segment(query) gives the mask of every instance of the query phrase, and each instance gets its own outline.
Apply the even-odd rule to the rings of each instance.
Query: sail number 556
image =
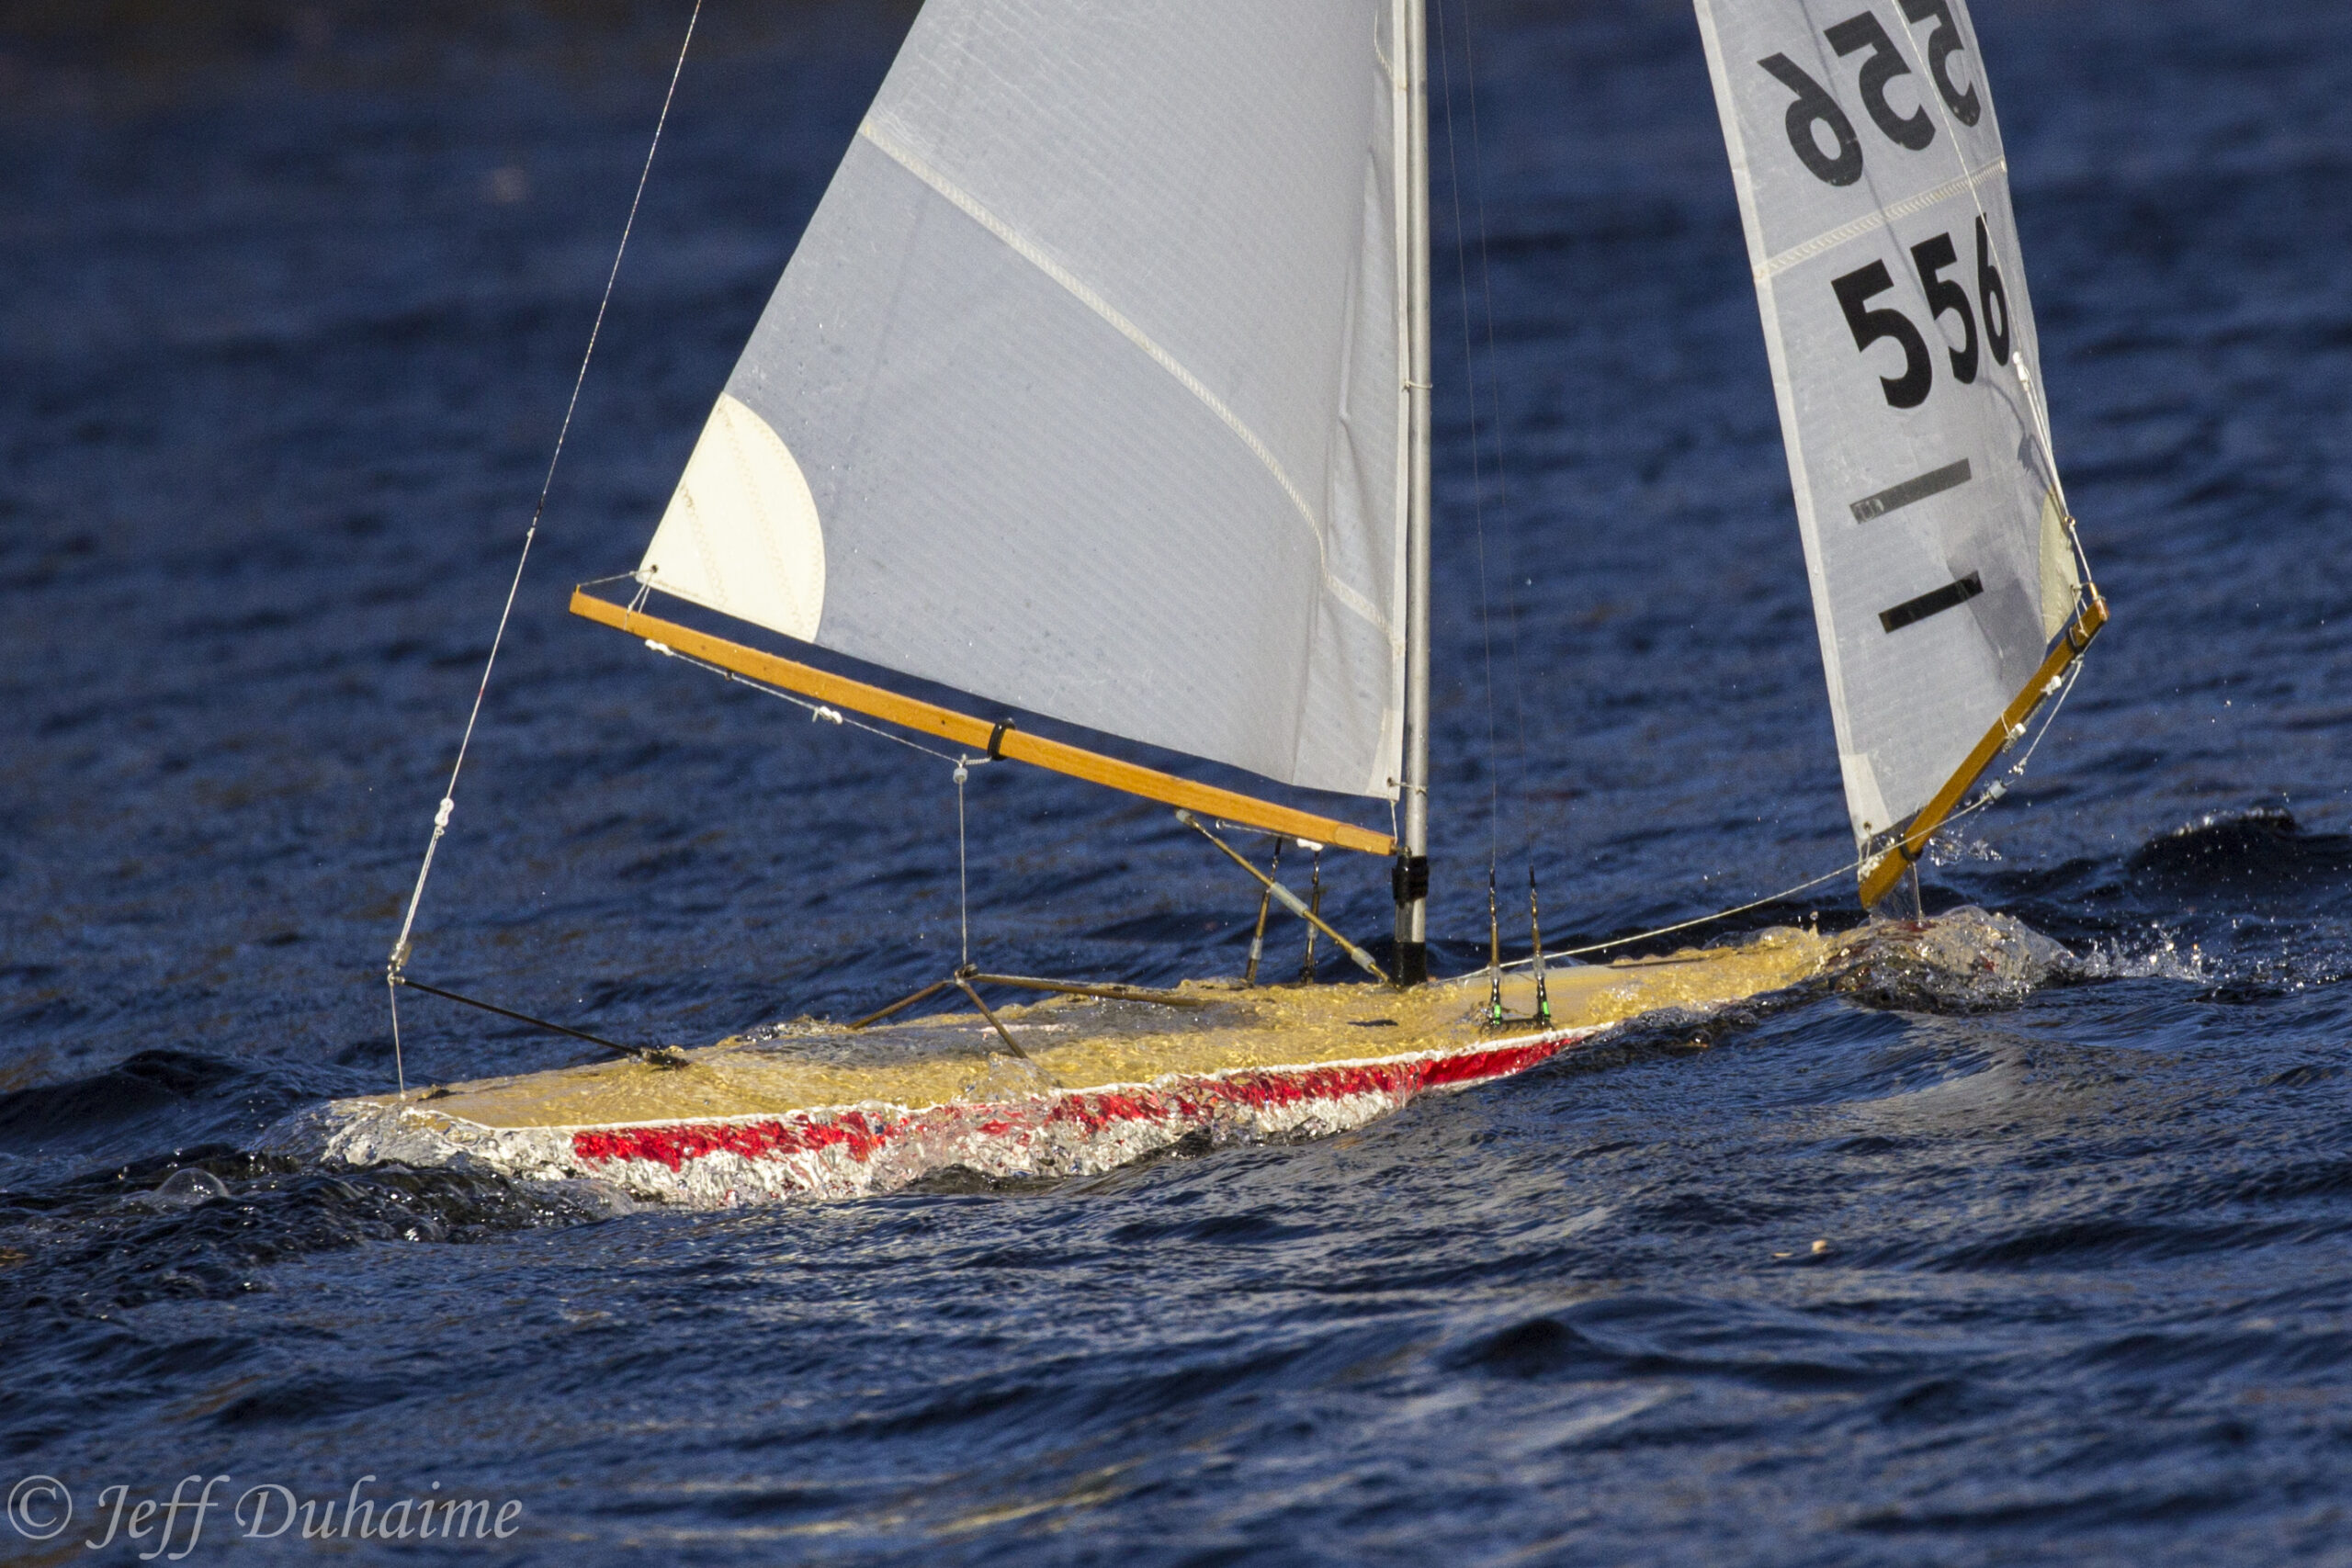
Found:
[[[1979,311],[1984,326],[1984,344],[1996,364],[2007,365],[2011,352],[2010,321],[2005,289],[1993,259],[1985,221],[1980,215],[1974,221],[1976,289],[1974,309],[1964,283],[1943,275],[1960,261],[1951,235],[1939,234],[1911,246],[1909,252],[1933,319],[1950,314],[1958,318],[1962,342],[1957,348],[1945,344],[1951,373],[1962,385],[1975,381],[1980,364]],[[1866,352],[1881,340],[1891,340],[1902,348],[1905,364],[1900,376],[1880,378],[1887,403],[1896,409],[1916,408],[1927,400],[1934,379],[1934,362],[1926,337],[1906,315],[1891,306],[1871,307],[1871,301],[1895,286],[1885,263],[1874,261],[1832,280],[1832,288],[1859,350]]]
[[[1815,176],[1837,187],[1855,184],[1863,173],[1864,153],[1850,119],[1831,92],[1783,52],[1758,61],[1758,65],[1794,96],[1784,116],[1786,135],[1795,155]],[[1881,20],[1866,10],[1824,30],[1824,38],[1840,58],[1868,51],[1858,72],[1857,86],[1871,120],[1890,141],[1912,152],[1925,150],[1935,139],[1935,128],[1925,105],[1903,115],[1888,98],[1889,85],[1912,70]],[[1934,22],[1926,47],[1926,62],[1945,108],[1962,126],[1976,126],[1982,115],[1982,102],[1974,85],[1962,86],[1951,75],[1951,57],[1965,51],[1949,0],[1899,0],[1903,16],[1908,23]],[[1824,132],[1832,145],[1822,145]]]

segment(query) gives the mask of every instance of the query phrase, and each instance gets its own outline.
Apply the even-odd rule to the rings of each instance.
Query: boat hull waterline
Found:
[[[916,1109],[874,1103],[767,1116],[555,1128],[499,1128],[436,1113],[427,1105],[394,1102],[349,1117],[334,1131],[325,1152],[331,1164],[474,1168],[522,1179],[595,1179],[615,1184],[636,1200],[702,1209],[801,1200],[839,1200],[877,1195],[953,1168],[999,1179],[1101,1174],[1204,1134],[1215,1143],[1320,1136],[1362,1127],[1430,1089],[1464,1088],[1518,1073],[1598,1032],[1589,1027],[1516,1040],[1484,1050],[1291,1068],[1264,1068],[1083,1091],[1061,1090],[996,1103],[951,1103]]]
[[[1479,1021],[1488,986],[1483,975],[1402,992],[1366,984],[1254,988],[1188,982],[1186,1009],[1065,998],[995,1011],[1028,1055],[1003,1053],[989,1024],[968,1011],[853,1032],[833,1024],[786,1024],[690,1052],[682,1069],[621,1060],[395,1096],[338,1100],[290,1119],[265,1139],[268,1151],[333,1166],[467,1169],[520,1180],[594,1179],[641,1201],[699,1208],[876,1195],[957,1168],[990,1179],[1097,1175],[1191,1139],[1219,1143],[1321,1136],[1362,1127],[1423,1095],[1510,1077],[1635,1018],[1710,1010],[1819,976],[1838,944],[1806,932],[1782,930],[1740,945],[1620,965],[1577,966],[1550,973],[1551,1025],[1530,1021],[1535,987],[1522,973],[1508,980],[1503,1003],[1518,1021],[1491,1028]]]

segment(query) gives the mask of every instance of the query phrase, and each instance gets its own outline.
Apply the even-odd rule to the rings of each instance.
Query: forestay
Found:
[[[1942,787],[2030,681],[2075,607],[2078,579],[2038,383],[2038,346],[2012,220],[2005,154],[1963,0],[1695,0],[1748,242],[1810,579],[1849,812],[1859,845],[1876,848]]]
[[[1312,787],[1394,798],[1403,683],[1402,387],[1398,0],[1194,0],[1183,6],[1089,6],[1055,0],[929,0],[850,148],[720,398],[639,570],[651,586],[796,637],[999,702]]]

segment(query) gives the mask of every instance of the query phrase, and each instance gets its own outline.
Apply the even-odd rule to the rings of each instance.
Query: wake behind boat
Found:
[[[1170,993],[955,972],[905,1001],[969,1000],[969,1015],[770,1032],[702,1050],[327,1107],[305,1134],[315,1152],[349,1162],[480,1163],[514,1175],[606,1175],[639,1193],[695,1203],[881,1190],[953,1164],[996,1175],[1094,1170],[1199,1133],[1293,1134],[1351,1127],[1425,1090],[1507,1076],[1615,1023],[1663,1009],[1719,1007],[1817,975],[1835,944],[1798,932],[1631,965],[1548,967],[1529,847],[1527,975],[1504,976],[1499,848],[1487,867],[1488,972],[1432,986],[1428,976],[1431,362],[1426,19],[1421,0],[1222,0],[1117,16],[1080,0],[928,0],[801,239],[634,571],[574,591],[573,613],[830,719],[877,719],[954,771],[1019,761],[1169,805],[1249,877],[1260,919],[1297,917],[1380,984],[1274,988],[1193,982]],[[1918,916],[1916,864],[1965,799],[2064,683],[2105,620],[2052,461],[1999,137],[1962,0],[1913,0],[1837,17],[1853,0],[1696,0],[1767,330],[1866,908]],[[1276,874],[1288,848],[1343,852],[1387,860],[1394,936],[1378,958]],[[462,741],[388,969],[396,1028],[404,988],[487,1006],[408,975],[412,935],[465,758]],[[1223,788],[1122,757],[1125,741],[1244,771],[1275,792]],[[999,1010],[981,998],[987,982],[1081,994]],[[1263,869],[1226,840],[1238,829],[1276,846]],[[968,702],[922,700],[890,676],[944,685]]]

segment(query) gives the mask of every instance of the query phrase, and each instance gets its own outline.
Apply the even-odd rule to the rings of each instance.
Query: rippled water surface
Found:
[[[1657,1032],[1318,1144],[1220,1148],[1061,1186],[939,1189],[827,1208],[681,1216],[468,1178],[276,1168],[239,1153],[281,1113],[392,1080],[380,972],[658,106],[683,7],[273,8],[255,0],[195,21],[175,7],[16,7],[0,30],[0,1480],[54,1475],[83,1513],[44,1547],[0,1525],[0,1552],[92,1560],[103,1488],[166,1495],[178,1477],[520,1500],[507,1540],[365,1550],[520,1562],[2352,1562],[2352,1144],[2345,1053],[2351,944],[2352,13],[2338,4],[1984,0],[1977,17],[2009,145],[2062,463],[2117,620],[2019,789],[1958,835],[1928,895],[2016,915],[2077,954],[2075,977],[1996,1007],[1884,986]],[[1502,838],[1537,842],[1551,936],[1592,941],[1770,893],[1845,857],[1837,769],[1754,302],[1694,24],[1671,4],[1475,10],[1505,471],[1484,490],[1487,596],[1517,613],[1526,763],[1499,634]],[[561,614],[567,584],[631,565],[712,398],[886,62],[903,15],[710,0],[426,907],[417,972],[617,1035],[694,1041],[800,1011],[838,1015],[932,977],[956,948],[954,795],[943,765],[704,677]],[[973,943],[995,967],[1154,981],[1240,967],[1248,893],[1160,810],[1002,767],[973,779]],[[1481,931],[1491,780],[1467,400],[1453,333],[1442,333],[1436,926],[1466,967]],[[575,1061],[568,1043],[416,1001],[406,1041],[412,1077],[456,1078]],[[1384,874],[1327,867],[1347,928],[1381,929]],[[1839,916],[1834,888],[1753,919]]]

